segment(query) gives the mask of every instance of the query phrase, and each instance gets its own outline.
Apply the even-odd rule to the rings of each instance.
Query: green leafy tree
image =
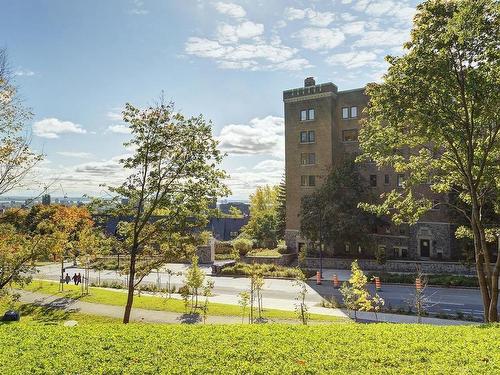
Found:
[[[141,110],[127,103],[123,112],[124,122],[128,124],[133,138],[126,145],[134,150],[131,156],[121,160],[121,164],[131,174],[121,185],[110,189],[116,194],[118,203],[111,214],[133,218],[130,222],[120,222],[119,232],[125,252],[131,256],[128,271],[128,293],[123,322],[128,324],[132,307],[135,289],[145,275],[165,263],[175,255],[192,253],[196,244],[194,229],[205,225],[209,211],[208,207],[215,197],[228,195],[229,191],[221,181],[226,177],[226,173],[218,168],[223,156],[217,148],[217,141],[212,137],[211,125],[201,116],[188,118],[175,110],[172,103],[165,104],[162,99],[158,104]],[[166,215],[154,216],[157,210],[162,210]]]
[[[198,262],[198,258],[196,255],[192,257],[191,265],[187,271],[185,283],[189,290],[191,297],[191,312],[194,312],[198,306],[198,300],[199,292],[202,287],[205,280],[205,274],[199,267]]]
[[[278,239],[284,239],[285,235],[286,223],[286,184],[284,176],[279,185],[277,196],[277,235]]]
[[[17,94],[17,90],[12,80],[12,74],[8,62],[6,49],[0,49],[0,196],[12,190],[12,189],[21,187],[27,176],[33,169],[43,158],[43,156],[34,152],[30,149],[30,140],[29,136],[23,135],[22,131],[25,127],[25,123],[33,117],[31,111],[24,107]]]
[[[277,231],[278,223],[278,217],[277,213],[278,203],[277,199],[279,186],[267,186],[257,187],[256,192],[250,195],[250,218],[248,223],[243,229],[243,231],[257,242],[258,246],[263,247],[275,247],[278,239]]]
[[[384,195],[382,203],[363,207],[380,215],[390,215],[395,223],[407,222],[415,223],[432,205],[421,185],[429,181],[432,192],[447,194],[452,193],[461,200],[465,208],[450,201],[445,203],[457,209],[467,220],[467,228],[460,228],[461,235],[470,234],[474,241],[475,261],[485,313],[485,321],[498,321],[498,289],[500,273],[500,256],[495,260],[488,240],[494,240],[493,233],[498,230],[498,219],[489,229],[483,213],[489,207],[494,206],[498,217],[500,182],[500,49],[498,43],[500,39],[500,2],[492,0],[468,0],[458,1],[430,0],[418,5],[410,40],[402,57],[387,57],[390,66],[381,83],[369,85],[366,91],[370,98],[366,121],[362,127],[359,138],[364,157],[375,161],[379,167],[389,166],[407,177],[402,187]]]
[[[230,206],[229,209],[229,217],[234,218],[243,218],[243,214],[241,210],[237,207],[233,206]]]
[[[353,160],[347,160],[338,166],[333,168],[323,185],[311,194],[303,197],[301,201],[301,234],[306,238],[315,243],[326,244],[332,247],[343,248],[347,242],[353,247],[361,246],[367,248],[371,238],[366,234],[370,233],[369,226],[370,215],[357,206],[360,202],[368,197],[363,180],[359,172],[359,168]]]
[[[305,276],[302,274],[296,278],[296,279],[293,283],[293,285],[299,288],[298,293],[295,299],[296,299],[297,303],[295,305],[295,310],[297,314],[298,318],[299,318],[303,325],[307,325],[310,318],[309,308],[306,303],[306,298],[308,291]]]
[[[246,309],[249,303],[250,299],[250,293],[247,291],[243,291],[238,294],[239,297],[238,302],[238,303],[242,309],[242,323],[244,323],[244,319],[246,315]]]
[[[357,311],[371,311],[374,309],[373,300],[367,288],[368,279],[359,266],[356,259],[351,265],[351,276],[348,282],[343,284],[340,290],[343,297],[345,306],[350,310],[354,311],[354,318],[357,319]],[[376,306],[380,305],[380,296],[376,295]]]

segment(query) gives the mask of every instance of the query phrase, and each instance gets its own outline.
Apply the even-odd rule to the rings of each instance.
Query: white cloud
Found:
[[[344,34],[340,30],[323,28],[305,28],[292,35],[296,38],[300,40],[303,48],[314,50],[322,50],[331,49],[336,47],[342,43],[345,39]]]
[[[327,63],[334,66],[343,66],[348,69],[352,69],[357,68],[368,65],[377,66],[383,65],[381,62],[377,61],[377,54],[367,51],[359,51],[355,52],[351,52],[334,54],[328,57],[326,60]]]
[[[352,15],[352,14],[345,12],[346,13],[342,13],[341,16],[342,20],[347,21],[349,22],[357,19],[357,17]]]
[[[250,194],[255,192],[256,186],[275,185],[281,181],[283,173],[283,168],[270,169],[266,170],[262,170],[240,171],[230,172],[230,177],[225,181],[232,191],[232,195],[234,198],[247,199]]]
[[[109,111],[106,115],[110,120],[115,121],[122,121],[123,119],[122,114],[114,110],[113,111]]]
[[[411,23],[416,10],[404,0],[400,1],[388,0],[359,0],[354,7],[357,11],[363,12],[372,17],[394,17],[398,21],[402,23]]]
[[[309,23],[314,26],[325,27],[329,25],[335,18],[335,14],[331,12],[319,12],[312,9],[311,8],[301,9],[290,7],[285,9],[285,18],[290,21],[304,19],[308,19]]]
[[[12,73],[16,76],[23,76],[28,77],[36,75],[34,74],[36,73],[30,70],[20,68]]]
[[[221,13],[229,16],[235,18],[241,18],[245,17],[246,13],[246,12],[243,7],[237,4],[231,3],[218,2],[214,4],[214,6],[217,11]]]
[[[284,171],[285,165],[283,160],[268,159],[260,162],[253,167],[254,170],[258,170],[271,172],[280,171]]]
[[[229,69],[268,70],[295,70],[310,66],[308,60],[296,58],[298,50],[281,44],[280,40],[273,40],[273,44],[259,43],[245,43],[234,45],[224,45],[216,41],[204,38],[190,37],[185,45],[185,53],[200,57],[213,59],[217,62],[219,67]]]
[[[125,134],[130,134],[131,132],[130,127],[124,124],[114,124],[116,125],[112,125],[108,126],[107,131],[114,133]]]
[[[148,10],[144,8],[144,1],[140,0],[132,0],[133,7],[129,12],[130,14],[139,15],[145,15],[149,13],[149,11]]]
[[[217,30],[217,34],[219,42],[224,43],[236,43],[240,39],[248,39],[256,37],[264,33],[264,25],[251,22],[252,21],[246,21],[234,26],[226,23],[222,23],[218,26]]]
[[[355,21],[357,22],[352,22],[344,24],[341,28],[342,32],[346,34],[351,34],[356,35],[363,34],[365,30],[365,25],[367,24],[363,21]]]
[[[381,30],[369,31],[362,34],[360,39],[353,43],[353,47],[368,47],[393,46],[399,46],[406,42],[409,36],[409,30],[401,29],[390,28],[386,30]]]
[[[58,138],[60,134],[70,133],[79,134],[85,134],[87,131],[81,127],[81,126],[70,121],[62,121],[56,118],[47,118],[42,120],[41,120],[34,123],[33,128],[34,134],[40,137],[47,138],[51,139]]]
[[[280,158],[284,158],[284,119],[281,117],[268,116],[264,118],[254,118],[247,124],[231,124],[223,127],[218,137],[220,149],[228,154],[249,155],[265,154],[274,156]]]
[[[69,157],[86,159],[90,158],[94,155],[93,154],[85,152],[76,152],[65,151],[61,152],[57,152],[58,155]]]

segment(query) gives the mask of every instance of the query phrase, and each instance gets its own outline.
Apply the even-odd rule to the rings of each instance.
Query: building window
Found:
[[[301,186],[315,186],[315,176],[310,176],[305,175],[301,176]]]
[[[385,174],[384,177],[384,183],[385,185],[389,185],[390,181],[390,177],[389,174]]]
[[[315,110],[313,109],[309,109],[308,112],[308,120],[314,120],[315,118]]]
[[[393,247],[393,257],[396,258],[407,258],[408,256],[408,250],[406,247],[396,246],[397,247]]]
[[[345,253],[348,254],[350,253],[350,243],[345,243]]]
[[[406,248],[401,248],[401,257],[404,258],[408,258],[408,249]]]
[[[314,165],[316,162],[315,157],[315,153],[301,153],[301,165]]]
[[[343,130],[342,135],[343,133],[343,141],[346,142],[354,142],[358,140],[358,130],[356,129],[351,129],[347,130]]]
[[[349,108],[347,107],[343,107],[342,110],[342,118],[344,119],[348,119],[349,117]]]
[[[301,110],[300,113],[300,121],[304,121],[313,120],[315,119],[315,110],[313,109],[307,109],[305,110]]]
[[[404,174],[398,174],[397,177],[397,187],[402,188],[404,183],[404,176],[405,178]]]
[[[300,134],[300,143],[314,143],[315,141],[315,132],[313,131],[301,131]]]
[[[315,186],[315,176],[309,176],[309,186]]]
[[[370,175],[370,186],[372,187],[376,187],[377,185],[377,175]]]
[[[356,106],[352,106],[350,109],[350,117],[352,118],[356,118],[358,115],[358,108]]]

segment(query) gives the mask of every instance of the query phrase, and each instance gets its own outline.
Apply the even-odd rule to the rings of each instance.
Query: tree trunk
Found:
[[[135,288],[134,285],[136,268],[135,270],[136,256],[136,252],[132,251],[131,255],[130,264],[130,268],[128,284],[128,293],[123,320],[124,325],[125,324],[129,323],[131,311],[133,303],[134,293]]]

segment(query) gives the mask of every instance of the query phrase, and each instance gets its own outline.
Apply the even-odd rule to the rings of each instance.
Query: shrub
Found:
[[[295,278],[303,276],[303,272],[299,268],[295,268],[287,267],[271,264],[258,264],[252,265],[244,263],[239,262],[232,266],[224,267],[221,271],[221,275],[235,275],[250,276],[252,273],[252,266],[256,268],[255,271],[261,274],[265,277],[270,277]]]
[[[265,257],[281,258],[281,254],[275,249],[266,249],[258,248],[260,249],[255,249],[248,252],[246,256]]]
[[[233,245],[231,241],[216,241],[215,246],[215,254],[229,254],[233,253]]]
[[[253,243],[251,240],[243,238],[238,238],[232,241],[235,252],[236,250],[240,256],[244,256],[252,249]]]

